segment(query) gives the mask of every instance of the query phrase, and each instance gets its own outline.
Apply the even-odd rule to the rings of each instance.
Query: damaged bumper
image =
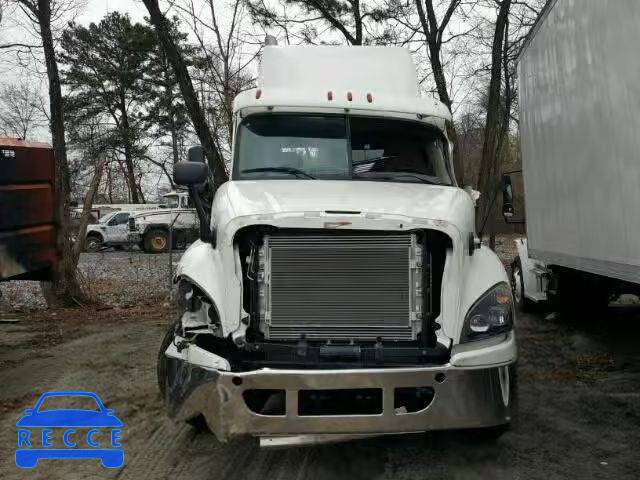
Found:
[[[507,364],[480,368],[445,366],[418,368],[328,370],[278,370],[266,368],[247,372],[229,372],[206,367],[190,355],[175,355],[167,350],[168,368],[171,373],[167,379],[167,402],[170,416],[178,420],[187,420],[201,414],[220,441],[242,435],[273,437],[284,435],[348,435],[355,436],[497,426],[510,422],[513,364]],[[356,391],[360,394],[371,396],[373,403],[363,412],[341,412],[339,393],[327,413],[316,411],[304,404],[316,394],[321,395],[337,391]],[[258,413],[248,400],[248,393],[257,391],[279,392],[281,405],[277,414]],[[431,393],[425,404],[418,410],[412,411],[398,404],[399,394],[407,389],[420,389]],[[220,357],[219,366],[223,366],[225,360]]]

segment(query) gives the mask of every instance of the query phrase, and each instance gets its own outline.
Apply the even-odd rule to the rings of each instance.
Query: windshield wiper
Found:
[[[286,173],[291,175],[295,175],[296,177],[301,178],[316,179],[316,177],[302,170],[292,167],[259,167],[261,168],[244,169],[239,173],[248,173],[271,172],[277,172]]]
[[[371,163],[376,163],[387,160],[391,159],[398,158],[398,155],[391,155],[387,156],[383,156],[375,157],[368,159],[360,160],[352,162],[354,166],[359,165]]]
[[[445,185],[438,177],[420,174],[412,171],[395,170],[397,171],[362,172],[364,173],[353,174],[353,178],[373,180],[397,180],[403,178],[412,178],[418,180],[422,183],[434,185]]]

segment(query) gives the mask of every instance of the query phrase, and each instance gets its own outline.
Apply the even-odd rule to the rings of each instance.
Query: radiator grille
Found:
[[[260,257],[260,296],[261,318],[265,335],[272,339],[298,339],[303,336],[309,339],[373,339],[377,338],[405,340],[414,339],[418,330],[421,310],[422,258],[421,248],[417,243],[415,235],[354,235],[321,234],[317,235],[282,235],[265,237]]]

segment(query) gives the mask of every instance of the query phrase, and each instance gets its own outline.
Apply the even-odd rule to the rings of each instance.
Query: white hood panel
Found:
[[[245,180],[227,182],[221,187],[216,196],[225,196],[229,204],[225,206],[230,209],[231,217],[239,217],[257,215],[276,215],[281,213],[300,212],[358,212],[365,214],[397,215],[406,217],[445,221],[457,227],[461,232],[474,230],[474,203],[466,192],[456,187],[438,186],[424,184],[369,181],[295,180]],[[217,205],[225,202],[218,198]]]

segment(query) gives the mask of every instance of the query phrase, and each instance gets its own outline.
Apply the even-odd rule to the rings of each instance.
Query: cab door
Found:
[[[112,244],[116,244],[127,243],[128,229],[128,221],[130,214],[127,212],[119,212],[112,218],[108,222],[104,237],[105,237],[105,243]]]

